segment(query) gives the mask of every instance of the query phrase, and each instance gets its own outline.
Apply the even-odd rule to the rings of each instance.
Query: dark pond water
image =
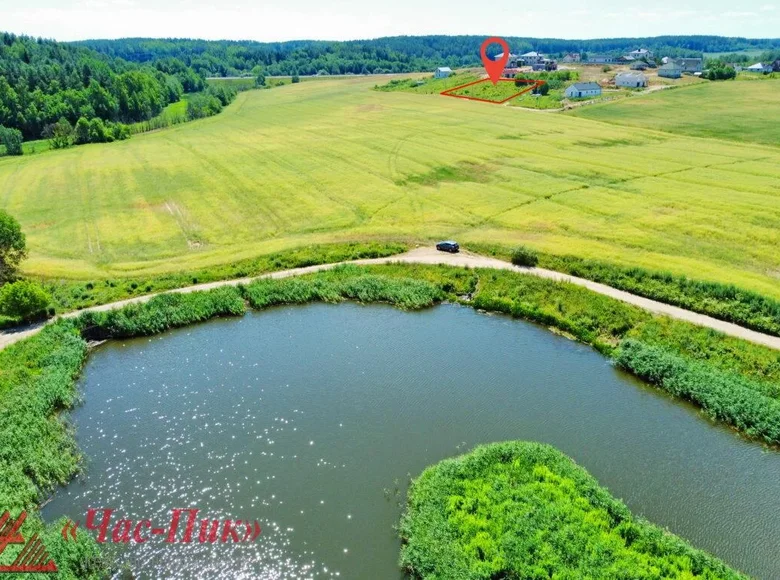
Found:
[[[316,305],[276,309],[234,320],[220,320],[157,337],[105,344],[90,357],[81,385],[86,402],[73,413],[80,445],[89,459],[85,476],[61,490],[44,510],[46,519],[66,515],[83,523],[87,508],[115,508],[116,518],[151,519],[156,526],[167,526],[172,508],[200,508],[199,517],[259,520],[264,530],[254,544],[165,544],[163,535],[126,548],[121,557],[144,577],[261,578],[339,577],[360,579],[401,577],[396,565],[399,547],[393,529],[409,474],[416,475],[426,466],[482,443],[512,439],[535,440],[550,443],[578,461],[636,513],[668,528],[746,572],[762,578],[780,578],[780,453],[766,450],[702,419],[692,407],[677,403],[617,370],[593,350],[533,325],[450,305],[411,314],[383,306]]]

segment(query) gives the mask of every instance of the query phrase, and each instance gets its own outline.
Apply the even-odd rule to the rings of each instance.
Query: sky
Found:
[[[91,38],[152,37],[176,37],[270,41],[302,39],[348,40],[397,35],[456,34],[570,38],[574,39],[616,37],[654,36],[670,34],[707,34],[753,37],[780,37],[780,0],[655,0],[647,2],[631,2],[612,0],[563,0],[533,2],[513,0],[493,0],[477,2],[462,0],[394,0],[390,1],[344,0],[0,0],[0,30],[67,41]]]

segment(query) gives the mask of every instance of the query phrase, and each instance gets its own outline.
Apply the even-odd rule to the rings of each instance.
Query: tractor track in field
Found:
[[[666,316],[718,331],[724,334],[775,349],[780,350],[780,337],[751,330],[741,326],[623,291],[599,283],[554,271],[540,268],[519,267],[504,261],[467,252],[456,254],[444,254],[430,247],[420,247],[405,253],[383,258],[367,259],[318,265],[274,272],[250,278],[219,281],[171,290],[167,293],[185,293],[208,290],[220,287],[246,284],[256,279],[265,278],[278,279],[328,270],[342,264],[373,265],[394,263],[444,265],[463,267],[508,270],[562,282],[570,283],[638,307],[655,314]],[[0,332],[0,350],[18,341],[38,333],[47,323],[38,324]],[[148,302],[156,293],[63,314],[62,318],[72,318],[85,311],[105,311],[120,308],[129,304]]]

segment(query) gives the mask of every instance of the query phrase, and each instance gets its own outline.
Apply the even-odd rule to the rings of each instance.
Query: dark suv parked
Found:
[[[451,253],[455,253],[459,252],[459,244],[455,241],[442,241],[436,244],[436,249],[440,251],[450,252]]]

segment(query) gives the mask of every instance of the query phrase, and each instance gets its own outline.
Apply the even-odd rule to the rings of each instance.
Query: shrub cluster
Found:
[[[392,278],[383,276],[363,274],[360,269],[353,266],[343,266],[332,271],[308,278],[289,278],[280,280],[264,279],[254,281],[242,290],[253,309],[282,304],[296,304],[314,301],[337,302],[348,299],[364,302],[386,302],[407,309],[418,309],[431,306],[443,297],[441,290],[429,282],[406,278]]]
[[[56,561],[62,578],[101,578],[106,568],[96,543],[86,532],[81,532],[77,541],[66,545],[60,534],[62,522],[51,524],[46,529],[36,510],[37,503],[55,486],[66,483],[80,466],[80,457],[68,428],[57,416],[55,412],[73,405],[75,395],[74,382],[86,356],[86,345],[71,322],[62,322],[46,328],[39,334],[0,351],[0,509],[10,511],[15,518],[23,509],[29,511],[25,526],[26,533],[42,533],[48,550]],[[3,552],[1,563],[8,564],[18,552],[18,548],[10,547]]]
[[[220,85],[209,85],[205,91],[193,95],[188,99],[187,106],[187,119],[192,120],[202,118],[218,114],[226,106],[232,102],[238,92],[232,87],[222,84]]]
[[[403,252],[408,248],[402,243],[353,242],[349,243],[320,244],[282,251],[236,262],[188,272],[165,274],[150,278],[113,279],[85,281],[61,280],[43,280],[44,287],[51,295],[57,311],[62,312],[108,303],[139,295],[179,288],[201,283],[254,276],[268,272],[342,261],[385,257]]]
[[[481,309],[501,312],[557,328],[569,333],[579,340],[590,344],[602,352],[607,353],[633,328],[650,318],[649,314],[637,308],[605,296],[599,295],[579,286],[511,272],[488,270],[479,270],[480,280],[479,290],[473,300],[473,306]]]
[[[12,128],[7,128],[1,125],[0,126],[0,145],[5,147],[5,154],[17,156],[23,154],[23,147],[22,149],[23,137],[20,130]]]
[[[780,337],[780,301],[732,285],[691,279],[683,276],[636,267],[621,267],[613,264],[567,256],[544,256],[540,260],[544,267],[606,284],[615,288],[705,314]]]
[[[120,309],[84,312],[78,317],[77,322],[85,338],[96,340],[157,334],[163,331],[210,319],[219,316],[237,316],[245,313],[245,303],[238,288],[228,286],[215,289],[207,292],[175,293],[162,294],[151,298],[148,302],[128,305]]]
[[[629,578],[636,579],[679,578],[736,579],[745,577],[712,556],[694,548],[678,537],[632,515],[626,506],[616,499],[582,468],[554,448],[538,443],[514,441],[481,446],[466,455],[446,460],[428,468],[411,485],[399,529],[402,542],[400,564],[411,577],[425,579],[489,580],[499,578]]]
[[[518,246],[512,251],[511,260],[514,265],[532,267],[538,266],[539,258],[538,252],[526,246]]]
[[[47,316],[51,297],[42,289],[40,285],[32,281],[18,280],[18,281],[6,284],[0,287],[0,314],[20,321],[29,322],[42,319]]]
[[[712,418],[732,425],[749,436],[762,439],[770,444],[780,444],[780,401],[772,396],[772,391],[765,385],[734,373],[730,373],[672,354],[659,347],[648,345],[633,339],[625,339],[617,350],[616,362],[622,367],[643,379],[683,399],[691,401],[699,406]]]

